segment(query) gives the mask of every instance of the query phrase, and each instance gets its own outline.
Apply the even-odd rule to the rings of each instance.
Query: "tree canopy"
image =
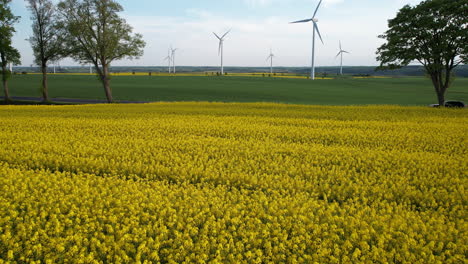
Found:
[[[14,26],[19,20],[20,17],[13,15],[9,6],[11,0],[0,0],[0,58],[2,78],[3,88],[4,86],[5,100],[10,101],[9,91],[8,86],[8,80],[11,74],[11,73],[7,68],[8,64],[20,64],[20,55],[19,51],[12,46],[12,38],[14,33],[16,32]]]
[[[29,38],[33,51],[35,63],[40,66],[43,74],[41,89],[42,91],[44,101],[48,101],[47,68],[48,61],[55,61],[63,57],[66,53],[65,43],[63,38],[64,34],[63,30],[57,25],[56,7],[51,0],[27,0],[29,9],[31,13],[33,35]]]
[[[468,2],[464,0],[426,0],[415,6],[405,5],[398,13],[394,19],[389,20],[389,30],[379,37],[387,41],[377,51],[377,59],[381,62],[379,69],[396,69],[414,62],[418,62],[422,64],[430,76],[437,94],[439,102],[443,106],[445,93],[453,78],[452,70],[459,65],[468,62]]]
[[[74,59],[84,64],[90,63],[94,65],[102,83],[109,103],[113,101],[112,94],[110,87],[110,74],[109,69],[110,65],[113,61],[125,58],[137,58],[143,55],[143,50],[145,43],[140,34],[132,35],[132,27],[126,23],[126,21],[117,14],[123,10],[122,6],[113,0],[64,0],[59,3],[58,7],[61,14],[61,26],[65,29],[66,35],[65,41],[70,48],[69,55]]]

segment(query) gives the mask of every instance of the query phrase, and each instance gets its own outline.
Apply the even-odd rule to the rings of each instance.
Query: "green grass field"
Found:
[[[251,77],[183,77],[115,76],[111,82],[115,100],[146,101],[205,101],[228,102],[276,102],[298,104],[339,105],[374,104],[425,105],[437,102],[432,85],[428,79],[415,77],[379,79],[353,79],[317,80],[313,82],[309,80]],[[75,98],[84,99],[105,99],[103,88],[95,76],[57,75],[49,75],[50,93],[51,97]],[[40,75],[14,75],[10,81],[10,89],[12,96],[40,96]],[[447,100],[459,100],[468,102],[468,78],[457,78],[447,94]],[[3,97],[3,88],[0,93]]]

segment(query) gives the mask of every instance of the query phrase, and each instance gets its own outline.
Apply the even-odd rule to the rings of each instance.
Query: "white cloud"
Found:
[[[232,32],[227,38],[225,44],[225,64],[233,66],[266,66],[266,58],[271,47],[276,56],[275,64],[285,66],[310,66],[312,30],[311,24],[298,24],[292,25],[287,22],[305,18],[310,14],[310,9],[306,10],[301,14],[293,13],[288,15],[264,16],[241,16],[231,17],[225,14],[216,14],[204,9],[197,8],[186,10],[185,14],[178,16],[134,16],[124,15],[128,23],[134,27],[134,32],[142,33],[147,44],[144,56],[139,60],[117,62],[113,65],[133,65],[140,66],[167,65],[163,59],[167,56],[167,49],[172,45],[178,49],[176,65],[213,66],[219,65],[218,48],[218,43],[212,32],[222,33],[232,28]],[[393,2],[390,8],[378,9],[367,8],[365,15],[355,15],[357,8],[342,8],[337,4],[341,2],[349,2],[342,0],[323,0],[328,5],[336,5],[329,8],[324,6],[319,15],[319,27],[324,39],[325,45],[318,43],[317,48],[317,63],[321,66],[330,66],[338,64],[335,58],[338,47],[338,41],[341,40],[345,49],[352,53],[345,58],[345,65],[376,65],[375,52],[383,41],[376,37],[387,29],[387,20],[396,14],[397,7],[403,6],[395,2],[400,0],[388,0]],[[15,42],[23,54],[23,65],[29,65],[32,60],[29,44],[24,41],[28,33],[19,32]],[[267,5],[269,1],[300,1],[298,0],[268,0],[255,3]],[[300,0],[316,4],[319,0]],[[68,59],[64,64],[73,64]]]
[[[403,6],[404,5],[408,4],[413,5],[418,4],[423,1],[421,0],[396,0],[397,3]]]
[[[324,6],[327,6],[325,7],[337,4],[342,3],[345,1],[343,0],[324,0],[323,2]]]
[[[274,0],[244,0],[244,3],[248,5],[248,6],[253,8],[258,7],[263,7],[272,4],[273,1],[274,3]]]
[[[282,3],[286,2],[290,2],[292,4],[296,1],[290,0],[243,0],[246,5],[252,8],[263,7],[275,4],[280,2]],[[323,0],[323,5],[327,7],[327,6],[331,6],[335,4],[342,3],[345,1],[343,0]],[[318,4],[320,0],[308,0],[306,1],[311,3],[309,4]]]

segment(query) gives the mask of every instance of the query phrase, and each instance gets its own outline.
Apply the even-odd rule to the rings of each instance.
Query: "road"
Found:
[[[51,101],[55,103],[76,104],[106,104],[108,100],[87,99],[64,98],[52,98]],[[42,98],[38,97],[11,97],[11,100],[16,101],[27,101],[38,102],[42,102]],[[133,103],[148,103],[150,102],[140,101],[116,101],[116,103],[122,103],[126,104]],[[1,96],[0,98],[3,102],[4,96]]]

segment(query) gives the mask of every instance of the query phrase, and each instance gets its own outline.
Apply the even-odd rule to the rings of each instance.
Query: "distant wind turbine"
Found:
[[[317,33],[322,43],[323,43],[323,39],[322,38],[319,30],[317,25],[318,19],[316,18],[315,17],[321,4],[323,0],[320,0],[320,1],[312,17],[313,18],[302,20],[296,21],[290,23],[301,23],[312,22],[314,27],[313,32],[312,51],[312,58],[311,75],[311,79],[314,80],[315,80],[315,34]]]
[[[273,59],[275,56],[270,48],[270,53],[268,57],[267,56],[267,61],[270,60],[270,73],[273,74]]]
[[[339,56],[341,55],[340,73],[340,75],[343,75],[343,53],[347,53],[349,54],[351,53],[342,49],[341,40],[339,43],[339,48],[340,50],[338,54],[337,53],[335,60]]]
[[[168,71],[170,75],[171,72],[171,65],[172,61],[171,54],[171,49],[168,50],[168,56],[163,60],[167,60],[168,62]]]
[[[171,56],[173,67],[173,73],[176,73],[175,58],[175,54],[178,49],[177,48],[173,49],[171,47]]]
[[[223,57],[224,45],[224,39],[231,30],[229,30],[221,37],[220,37],[215,33],[213,31],[213,33],[219,41],[219,48],[218,52],[221,58],[221,75],[224,75]]]

